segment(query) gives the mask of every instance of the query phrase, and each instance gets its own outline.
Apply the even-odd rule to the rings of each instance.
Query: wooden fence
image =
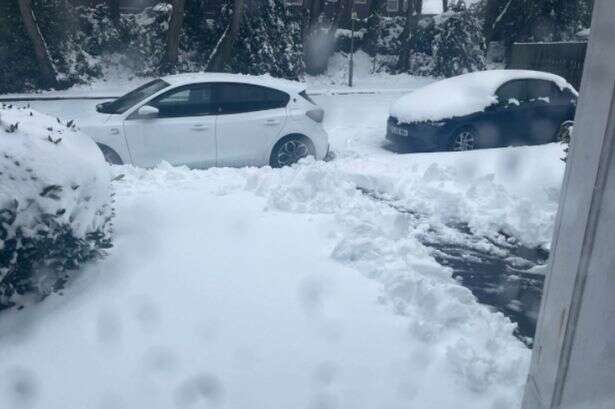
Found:
[[[575,88],[579,89],[582,77],[584,63],[587,47],[587,42],[563,42],[561,43],[517,43],[513,44],[510,58],[508,61],[507,68],[514,69],[529,69],[550,72],[561,76],[567,79]]]

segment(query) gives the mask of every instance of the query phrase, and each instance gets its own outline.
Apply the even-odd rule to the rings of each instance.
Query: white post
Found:
[[[615,53],[612,48],[615,37],[615,2],[611,0],[595,0],[593,20],[575,126],[553,239],[551,268],[546,281],[529,376],[523,403],[523,409],[615,409],[615,132]]]

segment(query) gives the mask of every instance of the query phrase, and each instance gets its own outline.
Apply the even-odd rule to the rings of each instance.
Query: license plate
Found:
[[[389,126],[389,131],[393,134],[399,136],[407,137],[409,134],[408,135],[408,130],[392,125]]]

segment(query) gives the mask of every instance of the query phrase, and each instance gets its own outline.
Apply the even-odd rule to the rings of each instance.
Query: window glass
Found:
[[[501,104],[517,103],[522,102],[527,100],[527,84],[525,80],[513,80],[515,81],[510,81],[502,85],[498,90],[496,94],[498,98],[498,102]]]
[[[141,101],[151,96],[169,86],[169,84],[162,80],[158,79],[147,83],[142,86],[107,104],[103,108],[101,112],[117,114],[123,113]]]
[[[388,12],[397,12],[399,9],[399,0],[387,0],[386,7]]]
[[[563,105],[567,105],[576,101],[576,96],[568,89],[561,89],[554,83],[552,86],[553,89],[551,101],[554,104]]]
[[[543,100],[546,102],[551,102],[551,99],[558,96],[559,93],[556,93],[553,82],[549,81],[541,80],[527,80],[528,88],[528,100],[531,101]]]
[[[161,95],[149,104],[160,110],[159,117],[201,116],[215,113],[215,109],[212,96],[212,86],[208,84],[196,84],[178,88]]]
[[[272,109],[285,107],[290,99],[289,95],[280,91],[260,86],[245,84],[228,83],[218,84],[217,97],[220,108],[220,113],[227,114],[256,111]]]

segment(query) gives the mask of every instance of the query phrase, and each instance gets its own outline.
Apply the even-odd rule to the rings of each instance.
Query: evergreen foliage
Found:
[[[79,8],[80,20],[80,29],[79,44],[83,46],[88,53],[97,58],[99,66],[118,66],[126,67],[137,75],[157,75],[165,48],[165,38],[169,20],[169,8],[157,6],[144,9],[140,14],[122,14],[116,21],[112,21],[110,9],[102,3],[94,8]]]
[[[0,310],[42,299],[51,293],[64,287],[72,272],[85,263],[100,257],[111,245],[112,199],[109,194],[109,181],[106,165],[94,142],[78,131],[73,121],[63,122],[40,114],[26,107],[16,107],[3,105],[0,109],[0,141],[3,150],[0,156],[0,220]],[[78,165],[66,167],[66,161]]]
[[[82,47],[79,42],[78,15],[75,8],[69,6],[66,0],[33,0],[32,5],[37,17],[39,27],[44,36],[53,64],[60,75],[58,81],[61,87],[67,87],[76,82],[88,80],[101,75],[100,67],[92,63],[91,57]],[[22,22],[17,1],[0,1],[0,53],[1,61],[11,61],[11,64],[0,64],[0,92],[10,92],[38,88],[40,84],[40,77],[33,49]]]
[[[484,68],[482,31],[487,40],[514,41],[564,41],[572,39],[576,33],[590,24],[593,0],[483,0],[467,9],[461,0],[449,2],[451,8],[443,16],[421,20],[406,44],[410,48],[408,70],[412,74],[446,76]],[[41,31],[48,46],[54,66],[59,74],[58,82],[64,87],[103,76],[107,69],[121,67],[137,75],[153,76],[161,74],[161,63],[164,55],[171,8],[171,0],[154,1],[153,5],[136,14],[113,15],[106,2],[99,2],[95,7],[73,6],[85,2],[74,0],[33,0],[32,5]],[[232,56],[224,68],[228,71],[255,74],[269,73],[283,78],[300,79],[307,72],[314,74],[323,72],[336,45],[345,51],[348,41],[343,36],[336,40],[329,29],[328,18],[324,13],[313,19],[306,8],[286,7],[283,0],[254,0],[248,1]],[[31,44],[22,22],[17,0],[0,1],[0,60],[11,64],[0,64],[0,93],[40,89],[43,84]],[[232,0],[226,0],[215,17],[206,16],[206,3],[201,0],[186,0],[184,22],[180,36],[178,64],[173,70],[179,72],[206,70],[213,51],[228,25]],[[354,44],[385,63],[384,68],[395,71],[395,66],[390,61],[402,54],[400,35],[405,23],[405,17],[386,17],[375,7],[367,19],[358,23],[366,35]]]
[[[451,7],[448,12],[443,14],[435,25],[435,34],[432,46],[433,66],[432,74],[436,76],[450,77],[469,72],[477,71],[486,69],[486,46],[482,31],[482,25],[480,20],[471,10],[467,9],[463,3]]]
[[[230,66],[231,71],[249,74],[263,74],[268,73],[275,77],[291,79],[299,79],[303,77],[304,71],[301,14],[284,6],[283,0],[263,0],[259,7],[244,13],[240,34]]]
[[[21,204],[16,200],[0,210],[0,241],[3,246],[0,255],[0,310],[14,306],[18,300],[24,296],[32,297],[36,300],[43,299],[51,293],[63,289],[71,273],[86,262],[101,257],[105,249],[111,248],[111,239],[105,228],[89,233],[83,238],[75,236],[70,225],[59,220],[63,213],[51,214],[41,213],[36,228],[32,229],[21,226],[15,226]]]
[[[534,42],[563,41],[572,40],[577,32],[590,26],[591,20],[592,0],[483,0],[479,7],[485,14],[485,34],[490,40],[499,41],[504,41],[508,43],[523,41]]]
[[[486,69],[485,55],[486,51],[485,41],[482,32],[482,22],[476,8],[467,8],[463,1],[450,6],[449,10],[440,16],[423,18],[418,22],[416,30],[412,35],[409,44],[411,51],[409,55],[408,72],[413,75],[447,77],[458,75],[463,73]],[[395,17],[391,18],[381,18],[381,28],[378,49],[379,54],[394,56],[401,55],[399,50],[402,45],[399,37],[403,29],[403,18]],[[395,72],[395,60],[391,57],[386,68]]]

